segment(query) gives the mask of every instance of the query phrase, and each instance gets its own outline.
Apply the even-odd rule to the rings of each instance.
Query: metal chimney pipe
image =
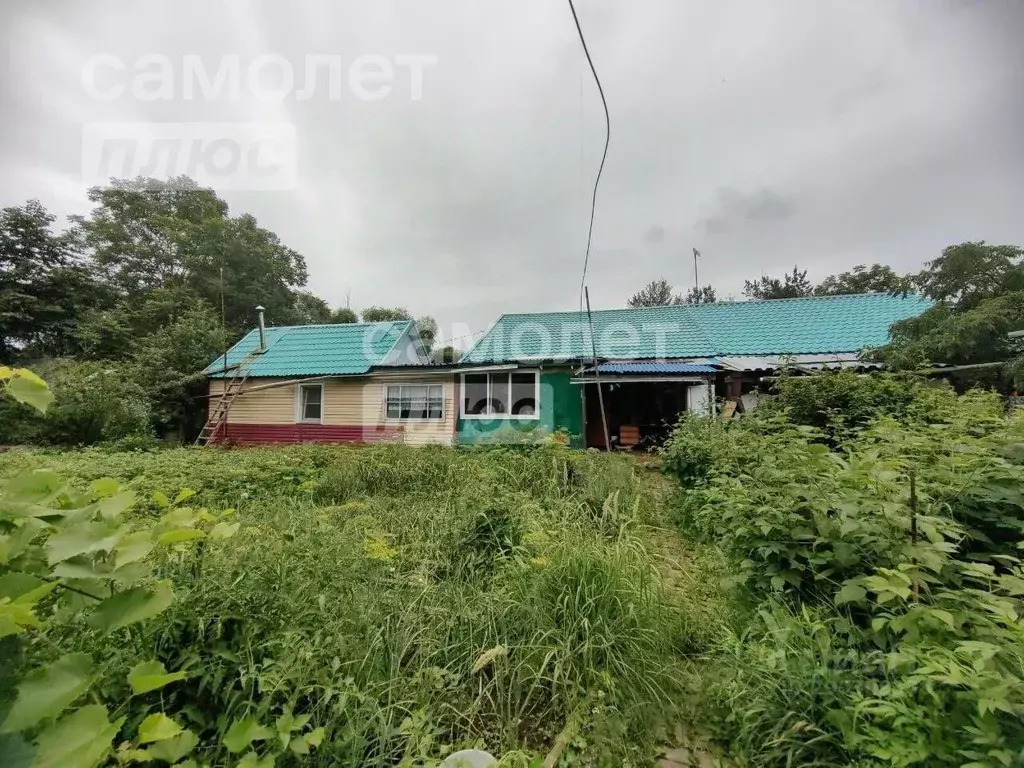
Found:
[[[258,312],[258,324],[260,347],[260,351],[263,352],[267,350],[266,339],[266,333],[264,313],[265,309],[263,306],[257,306],[256,308]]]

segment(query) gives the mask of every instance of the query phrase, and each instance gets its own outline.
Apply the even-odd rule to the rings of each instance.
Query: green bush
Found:
[[[51,384],[55,399],[40,427],[39,438],[42,442],[64,445],[87,445],[133,436],[151,434],[150,413],[148,402],[142,389],[117,368],[102,363],[57,361],[46,375]]]
[[[708,695],[719,704],[709,711],[712,729],[741,757],[756,765],[997,766],[1024,764],[1024,628],[1019,621],[1024,575],[1018,558],[1024,514],[1021,417],[1004,413],[996,396],[978,392],[959,398],[947,389],[911,385],[912,396],[898,407],[854,427],[845,421],[826,443],[815,426],[780,423],[779,412],[793,416],[793,410],[772,405],[725,428],[712,428],[715,457],[694,474],[683,461],[666,464],[691,486],[679,501],[681,521],[687,529],[722,545],[745,598],[765,604],[753,628],[718,660]],[[684,424],[667,452],[689,448],[695,428]]]
[[[848,430],[860,428],[878,416],[887,415],[899,418],[905,415],[916,391],[925,385],[920,379],[879,373],[863,375],[849,369],[821,370],[809,376],[799,376],[785,373],[776,380],[772,397],[765,399],[760,407],[786,413],[791,423],[809,426],[825,431],[831,436],[838,433],[840,437]]]

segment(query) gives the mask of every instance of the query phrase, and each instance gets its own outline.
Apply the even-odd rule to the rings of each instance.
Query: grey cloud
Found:
[[[659,244],[665,241],[665,229],[659,225],[652,225],[644,234],[643,238],[646,243],[653,244]]]
[[[58,215],[88,209],[79,171],[81,124],[92,121],[290,121],[297,130],[300,159],[298,189],[284,192],[223,192],[234,211],[249,211],[308,259],[311,287],[337,306],[351,289],[353,306],[391,303],[478,331],[503,312],[566,309],[577,307],[593,184],[604,141],[603,111],[565,3],[534,0],[511,4],[456,0],[419,4],[244,1],[217,5],[191,0],[125,7],[121,2],[0,3],[0,39],[7,56],[0,80],[5,121],[0,121],[0,206],[38,197]],[[1019,203],[1024,195],[1024,49],[1019,44],[1024,2],[780,0],[770,3],[593,0],[577,9],[610,105],[612,143],[598,197],[588,281],[594,306],[619,306],[646,281],[663,275],[677,286],[693,284],[692,246],[701,250],[700,281],[713,283],[720,295],[739,294],[744,279],[801,265],[814,280],[867,260],[913,270],[949,243],[969,239],[1024,243]],[[80,86],[81,63],[94,52],[114,53],[130,63],[145,53],[200,54],[213,66],[223,54],[281,53],[301,69],[306,54],[433,53],[438,62],[425,73],[423,100],[412,102],[405,83],[380,102],[326,98],[326,90],[311,100],[93,101]]]
[[[741,193],[732,189],[725,189],[720,191],[712,208],[714,212],[700,219],[697,225],[697,229],[711,235],[722,235],[731,233],[741,228],[759,223],[785,220],[793,216],[797,209],[795,201],[769,189],[762,189],[752,193]]]

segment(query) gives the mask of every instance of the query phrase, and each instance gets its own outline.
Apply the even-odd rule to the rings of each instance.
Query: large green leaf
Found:
[[[129,490],[124,490],[113,495],[99,500],[97,504],[101,514],[106,519],[113,519],[132,507],[135,502],[135,493]]]
[[[183,503],[197,494],[196,490],[189,488],[182,488],[176,496],[172,503],[176,505]]]
[[[0,598],[5,598],[15,599],[46,583],[39,578],[30,574],[19,572],[11,572],[0,576]]]
[[[258,756],[256,752],[249,752],[236,764],[235,768],[273,768],[276,764],[276,757],[272,754],[267,754],[262,757]]]
[[[162,612],[173,602],[174,595],[169,581],[163,581],[155,584],[152,588],[136,587],[117,594],[101,602],[92,617],[92,624],[108,633],[130,624],[150,618]]]
[[[224,540],[232,538],[238,531],[240,527],[240,523],[236,523],[218,522],[211,530],[209,534],[210,540]]]
[[[308,755],[311,749],[317,748],[322,742],[325,732],[325,728],[321,727],[313,730],[308,733],[296,736],[292,739],[288,745],[289,750],[294,754],[301,756]]]
[[[81,522],[50,536],[45,545],[48,560],[51,565],[80,555],[103,551],[108,552],[114,548],[124,534],[124,528],[120,526],[112,526],[105,522]]]
[[[175,722],[161,713],[155,713],[146,717],[139,726],[138,735],[140,743],[146,744],[171,739],[181,734],[183,729]]]
[[[139,750],[135,752],[151,760],[160,760],[178,766],[183,766],[178,761],[192,751],[198,745],[198,738],[190,731],[186,730],[175,737],[155,742],[144,750]]]
[[[172,545],[188,541],[204,538],[205,534],[203,531],[191,528],[179,528],[162,533],[158,539],[158,543],[164,545]]]
[[[274,731],[259,724],[254,717],[246,717],[234,722],[222,739],[222,743],[228,748],[231,753],[236,754],[248,748],[253,741],[261,741],[274,737]]]
[[[866,596],[866,590],[858,584],[851,581],[846,583],[837,593],[835,597],[835,603],[837,606],[850,602],[861,602]]]
[[[21,731],[31,727],[45,719],[57,716],[70,704],[87,690],[91,683],[93,670],[90,658],[84,654],[72,654],[64,656],[47,666],[32,671],[18,687],[18,695],[0,731],[6,733]]]
[[[14,533],[9,536],[7,557],[12,560],[24,552],[41,531],[48,527],[47,523],[34,517],[27,517],[22,519]]]
[[[33,608],[37,602],[59,586],[59,582],[42,582],[38,585],[20,594],[12,600],[7,596],[0,598],[0,637],[20,633],[26,627],[38,626],[39,622],[33,612]]]
[[[103,498],[111,496],[119,491],[121,486],[117,479],[108,476],[96,479],[91,482],[89,487],[97,498]]]
[[[46,383],[39,377],[27,370],[21,369],[15,371],[15,376],[7,382],[6,389],[7,393],[16,400],[29,406],[44,414],[55,397],[52,393]]]
[[[59,578],[87,580],[91,579],[108,580],[113,578],[112,570],[109,565],[101,562],[96,562],[86,557],[75,557],[59,563],[52,569],[52,575]]]
[[[128,676],[128,681],[132,688],[134,694],[143,694],[163,687],[172,682],[187,678],[187,673],[182,671],[168,674],[163,664],[155,660],[151,660],[139,664],[133,667]]]
[[[135,562],[144,558],[151,552],[154,547],[153,537],[149,531],[139,531],[127,535],[122,538],[114,550],[116,568],[119,569],[128,564]]]
[[[74,711],[40,734],[37,741],[37,753],[31,768],[95,768],[104,758],[110,749],[111,743],[122,725],[124,717],[110,724],[106,709],[100,705],[90,705]]]
[[[43,469],[18,473],[3,488],[3,501],[15,502],[25,504],[46,504],[54,500],[66,487],[66,483],[54,470]],[[50,510],[55,515],[57,510]]]

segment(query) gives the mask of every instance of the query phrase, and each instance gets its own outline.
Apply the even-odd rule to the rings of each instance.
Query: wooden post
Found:
[[[585,289],[586,305],[591,337],[592,359],[594,373],[597,390],[606,450],[611,451],[612,447],[610,443],[610,439],[605,409],[596,353],[596,342],[594,338],[594,331],[592,314],[589,299],[589,292],[587,286]]]

